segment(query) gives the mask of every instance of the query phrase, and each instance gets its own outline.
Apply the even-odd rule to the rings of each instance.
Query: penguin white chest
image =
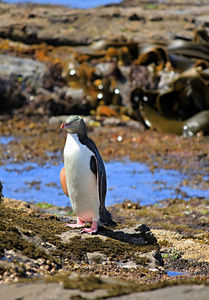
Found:
[[[92,155],[94,155],[89,149],[88,147],[80,143],[77,134],[68,134],[64,150],[64,159],[66,178],[67,187],[69,196],[72,206],[74,213],[85,222],[99,221],[99,201],[97,187],[97,180],[95,174],[91,171],[90,167],[90,163]]]

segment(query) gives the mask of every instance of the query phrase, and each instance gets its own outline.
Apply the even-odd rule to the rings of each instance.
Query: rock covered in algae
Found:
[[[111,230],[105,227],[100,229],[99,233],[94,236],[87,234],[82,234],[80,230],[68,230],[64,225],[60,218],[55,215],[44,213],[33,209],[26,203],[5,198],[5,202],[1,205],[0,216],[0,246],[2,258],[6,264],[1,265],[1,281],[10,280],[18,280],[21,278],[35,278],[41,275],[57,275],[59,270],[66,271],[73,271],[78,270],[81,274],[86,272],[86,268],[91,268],[94,274],[103,274],[112,268],[119,271],[114,272],[116,278],[118,273],[122,272],[125,266],[136,269],[147,268],[153,268],[154,257],[155,259],[155,269],[163,264],[162,258],[159,251],[159,246],[156,239],[146,225],[137,226],[134,228],[128,228]],[[152,267],[149,263],[152,256]],[[12,265],[9,260],[13,261]]]

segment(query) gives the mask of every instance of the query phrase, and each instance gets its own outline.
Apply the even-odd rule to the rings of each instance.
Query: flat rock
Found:
[[[134,293],[130,295],[122,296],[121,297],[107,298],[110,300],[158,300],[156,299],[165,300],[192,300],[190,299],[197,300],[204,300],[208,299],[209,287],[209,286],[200,285],[180,285],[178,286],[166,287],[164,288],[152,291],[143,292],[139,293]]]
[[[0,286],[0,291],[2,299],[7,300],[25,299],[30,300],[56,300],[58,299],[67,300],[71,299],[71,296],[75,296],[80,295],[80,297],[88,297],[88,299],[94,299],[100,297],[106,296],[107,294],[106,290],[96,290],[92,292],[82,292],[77,289],[68,290],[70,289],[64,289],[61,284],[55,283],[51,283],[47,284],[43,283],[30,283],[28,284],[21,284],[11,285],[5,284]]]
[[[53,6],[45,6],[29,4],[27,5],[7,5],[3,3],[0,4],[1,12],[0,37],[21,41],[28,44],[40,43],[45,42],[52,45],[68,45],[72,46],[79,45],[88,45],[94,41],[105,39],[119,39],[122,37],[131,40],[143,42],[154,40],[158,42],[160,37],[167,42],[174,38],[177,31],[181,31],[184,26],[184,18],[199,17],[203,12],[206,16],[209,9],[209,5],[208,1],[201,2],[197,1],[199,4],[193,1],[187,4],[185,9],[182,9],[182,1],[164,1],[155,5],[132,1],[133,5],[128,1],[124,1],[125,5],[121,4],[84,10],[80,9],[71,9],[61,6],[56,6],[55,10]]]
[[[51,283],[47,284],[43,283],[33,283],[23,284],[4,284],[0,285],[0,292],[2,299],[7,300],[25,299],[30,300],[55,300],[60,299],[65,300],[69,300],[71,296],[76,296],[82,299],[84,296],[86,300],[87,299],[101,299],[104,297],[110,300],[152,300],[156,299],[167,300],[192,300],[204,300],[208,299],[209,290],[209,286],[199,285],[182,285],[167,287],[151,291],[142,292],[138,293],[133,293],[128,295],[112,297],[107,298],[107,291],[104,289],[99,289],[92,292],[82,292],[78,289],[64,289],[61,284],[55,283]]]
[[[46,67],[45,64],[34,60],[33,59],[16,57],[8,55],[2,55],[4,54],[0,55],[0,63],[1,77],[10,77],[11,75],[19,77],[21,77],[23,81],[29,78],[32,79],[36,82],[36,85],[40,79],[42,79],[46,71]]]

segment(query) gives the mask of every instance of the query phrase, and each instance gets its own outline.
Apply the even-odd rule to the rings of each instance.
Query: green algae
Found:
[[[164,201],[162,201],[160,205],[154,207],[150,205],[141,207],[141,209],[134,209],[128,210],[130,217],[128,221],[126,221],[127,209],[120,211],[120,219],[124,218],[123,227],[136,224],[142,221],[149,226],[153,228],[157,228],[175,231],[182,234],[186,237],[208,232],[209,228],[209,215],[207,207],[207,202],[205,199],[197,198],[191,198],[187,201],[180,199],[167,199]],[[117,216],[115,218],[117,221]]]
[[[68,274],[68,278],[62,279],[56,279],[66,288],[76,288],[83,291],[87,289],[92,290],[101,288],[108,290],[108,295],[119,295],[122,290],[119,284],[111,293],[111,285],[101,278],[96,276],[108,275],[112,278],[121,278],[136,281],[129,292],[138,291],[139,284],[145,286],[141,283],[145,280],[150,289],[161,287],[160,283],[163,279],[165,275],[149,271],[149,256],[144,256],[143,253],[149,253],[154,250],[158,252],[160,247],[170,247],[167,241],[161,241],[159,246],[155,238],[149,239],[149,232],[146,225],[136,226],[134,230],[129,227],[127,232],[137,232],[136,237],[141,237],[147,242],[143,245],[136,245],[132,243],[126,231],[117,227],[114,231],[105,227],[100,229],[99,235],[91,236],[82,235],[78,229],[78,234],[64,243],[60,237],[64,231],[69,231],[69,237],[71,229],[65,227],[58,217],[52,214],[30,209],[23,205],[16,209],[6,206],[6,200],[1,204],[0,215],[0,246],[2,257],[4,249],[18,251],[26,256],[31,258],[44,260],[42,268],[49,267],[49,272],[41,273],[45,275],[60,275],[59,270],[72,272],[77,274],[77,280]],[[164,214],[170,218],[174,223],[176,221],[173,215],[179,211],[178,217],[185,216],[182,211],[183,201],[173,201],[171,205],[167,205],[155,207],[154,212],[150,213],[150,208],[127,208],[129,214],[139,225],[138,214],[144,211],[143,222],[147,224],[146,220],[151,216],[154,225],[159,224],[159,219],[165,223],[170,220],[161,218]],[[176,263],[179,268],[185,262],[174,253],[169,257],[164,256],[166,262],[166,266],[175,266]],[[88,253],[98,252],[106,256],[105,261],[103,259],[89,262]],[[29,278],[24,268],[19,269],[16,261],[15,266],[17,269],[15,272],[20,278]],[[208,234],[194,235],[194,239],[198,242],[203,243],[207,243],[208,239]],[[197,203],[191,200],[187,209],[197,207],[199,211],[203,211],[200,199]],[[128,266],[130,262],[135,264],[135,268],[125,269],[121,267],[125,262]],[[14,273],[6,266],[1,268],[1,275],[8,271]],[[126,207],[123,210],[119,209],[120,216],[126,213]],[[160,284],[149,285],[157,280]],[[196,279],[193,273],[190,278]],[[171,207],[175,205],[173,214]],[[125,222],[122,221],[122,228]],[[94,276],[89,279],[89,275]],[[53,267],[54,271],[50,272]],[[114,217],[117,216],[116,211]],[[51,245],[54,247],[47,247]],[[39,264],[37,260],[36,265]]]
[[[33,243],[28,239],[24,236],[29,236],[33,237],[37,234],[43,241],[51,241],[55,242],[59,238],[56,238],[56,234],[61,232],[63,229],[60,223],[54,216],[51,220],[49,216],[42,215],[37,212],[29,212],[22,210],[16,210],[11,208],[5,207],[2,204],[0,212],[0,244],[2,248],[9,250],[20,250],[23,254],[35,259],[40,258],[44,258],[48,259],[49,256],[40,246]]]
[[[98,277],[91,274],[87,276],[77,276],[73,277],[68,274],[62,274],[60,275],[44,279],[46,283],[54,282],[58,282],[62,284],[64,289],[79,289],[80,291],[87,292],[96,291],[94,290],[102,289],[107,291],[107,295],[106,296],[102,296],[102,299],[112,296],[118,296],[132,293],[133,292],[137,292],[139,287],[137,284],[131,281],[117,280],[106,280],[108,279]],[[101,299],[99,298],[101,297],[97,298],[95,299]]]
[[[74,262],[80,263],[81,261],[88,263],[87,253],[99,252],[108,256],[110,261],[125,261],[130,260],[135,261],[136,264],[142,266],[147,266],[149,260],[143,257],[142,258],[137,254],[149,252],[153,250],[159,250],[159,246],[157,242],[149,241],[144,245],[136,245],[128,242],[117,236],[117,232],[111,234],[111,230],[104,229],[103,231],[107,230],[109,237],[102,239],[97,236],[83,239],[80,235],[71,238],[68,243],[63,243],[60,239],[59,235],[64,231],[69,230],[64,226],[64,223],[59,220],[57,216],[27,209],[15,209],[2,205],[0,212],[0,243],[1,255],[3,256],[4,249],[8,250],[21,251],[24,255],[34,259],[43,258],[54,262],[57,266],[57,267],[66,265],[66,259],[70,266]],[[48,244],[52,245],[51,250],[47,248]],[[147,236],[143,236],[147,239]]]
[[[186,279],[169,281],[167,280],[151,284],[138,284],[133,281],[127,280],[113,280],[102,277],[98,277],[91,274],[86,276],[73,276],[68,273],[63,273],[56,276],[46,278],[44,282],[49,283],[56,282],[62,285],[64,289],[78,289],[83,292],[91,292],[97,290],[106,290],[107,294],[106,296],[100,296],[91,299],[103,299],[111,297],[125,295],[130,294],[136,292],[140,292],[158,289],[170,286],[185,284],[188,285],[198,285],[203,284],[208,285],[208,281],[195,279],[196,280]],[[77,299],[76,297],[72,299]]]
[[[35,204],[37,205],[36,206],[40,209],[48,209],[53,207],[52,204],[45,203],[41,203],[39,202]]]
[[[115,240],[111,238],[107,238],[105,241],[97,237],[91,238],[91,240],[87,239],[83,239],[79,236],[70,239],[70,243],[62,245],[61,249],[55,251],[53,255],[61,256],[64,250],[65,256],[69,258],[73,258],[78,261],[86,260],[86,253],[90,252],[91,253],[97,251],[106,255],[112,260],[134,259],[135,262],[144,266],[147,265],[148,260],[145,258],[141,258],[136,255],[136,253],[144,253],[149,252],[153,250],[157,250],[159,248],[157,244],[155,245],[139,245],[141,246],[126,243],[122,241]]]

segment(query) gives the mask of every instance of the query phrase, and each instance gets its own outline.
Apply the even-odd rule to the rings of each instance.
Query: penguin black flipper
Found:
[[[97,179],[97,183],[98,197],[100,202],[100,206],[104,206],[105,205],[106,191],[106,176],[105,169],[104,169],[101,167],[99,162],[93,154],[91,157],[90,166],[91,170],[95,175]]]
[[[100,205],[99,210],[100,220],[103,224],[111,226],[111,227],[116,225],[116,224],[112,219],[110,212],[106,209],[105,205],[105,201],[107,189],[106,177],[106,173],[104,164],[100,154],[96,146],[93,141],[89,138],[88,145],[89,149],[95,154],[91,156],[90,167],[93,173],[95,174],[97,181],[98,199],[99,197]]]

